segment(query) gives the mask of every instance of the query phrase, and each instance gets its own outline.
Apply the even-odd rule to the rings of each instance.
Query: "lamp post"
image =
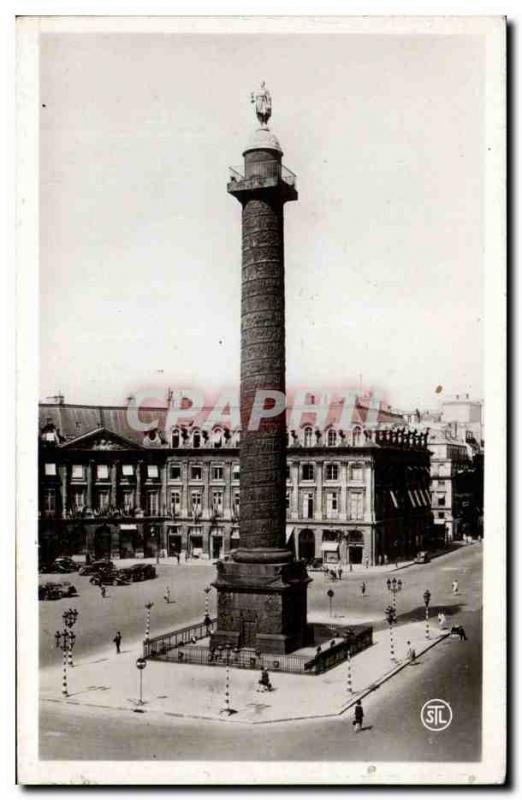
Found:
[[[389,627],[390,641],[390,653],[391,661],[395,661],[395,649],[393,633],[393,625],[396,621],[396,608],[392,605],[388,605],[385,611],[385,617]]]
[[[145,658],[140,657],[136,661],[136,666],[139,672],[139,696],[138,705],[144,705],[143,696],[143,670],[147,667],[147,662]]]
[[[205,618],[209,616],[209,594],[211,590],[211,586],[206,586],[203,591],[204,591],[205,595],[205,608],[204,610]]]
[[[429,608],[431,597],[430,591],[427,588],[423,595],[423,598],[425,606],[425,619],[426,631],[425,633],[426,639],[430,639],[429,613]]]
[[[387,578],[386,585],[391,595],[394,608],[396,608],[397,604],[396,599],[396,595],[401,591],[403,587],[403,583],[401,579],[396,579],[395,577],[392,579]]]
[[[230,707],[230,665],[231,645],[227,644],[223,647],[222,645],[218,646],[218,650],[221,656],[225,653],[225,695],[224,706],[221,710],[221,713],[225,713],[229,715],[236,712]],[[237,647],[235,652],[238,652]]]
[[[332,616],[332,608],[333,598],[335,594],[333,590],[329,589],[327,592],[327,594],[329,601],[329,614],[331,618]]]
[[[79,613],[76,609],[68,608],[62,615],[64,626],[63,632],[57,631],[55,635],[56,646],[61,648],[63,652],[62,694],[64,698],[69,696],[68,690],[67,671],[68,666],[73,667],[72,654],[72,649],[74,645],[76,637],[72,629],[77,620]]]
[[[150,628],[151,610],[154,605],[154,603],[153,602],[149,602],[145,604],[145,608],[147,612],[146,619],[146,623],[145,640],[149,639],[150,632]]]
[[[353,635],[353,631],[350,629],[346,632],[345,636],[347,643],[347,692],[350,697],[354,694],[352,682],[352,649],[350,640],[352,635]]]

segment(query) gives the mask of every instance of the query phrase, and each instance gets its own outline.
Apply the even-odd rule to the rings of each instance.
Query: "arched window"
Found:
[[[240,431],[238,430],[236,430],[233,435],[233,445],[236,447],[238,447],[240,443]]]
[[[308,426],[304,428],[304,447],[308,447],[312,446],[313,442],[313,429],[309,426]]]
[[[193,432],[192,437],[192,444],[193,448],[200,448],[201,446],[201,432],[197,429],[196,428]]]
[[[327,444],[329,447],[333,447],[337,445],[337,432],[334,428],[330,428],[328,431],[327,438]]]
[[[361,446],[362,434],[361,428],[357,427],[353,429],[352,439],[353,437],[353,446]]]
[[[215,448],[221,448],[223,443],[223,431],[219,428],[215,428],[212,433],[212,446]]]
[[[175,428],[172,432],[172,448],[176,448],[180,447],[181,440],[180,433],[179,429]]]

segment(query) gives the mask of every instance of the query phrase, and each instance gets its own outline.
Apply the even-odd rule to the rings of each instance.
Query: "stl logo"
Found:
[[[439,699],[431,699],[423,705],[420,715],[422,723],[428,730],[438,732],[447,729],[452,721],[452,710],[450,705],[446,701]]]

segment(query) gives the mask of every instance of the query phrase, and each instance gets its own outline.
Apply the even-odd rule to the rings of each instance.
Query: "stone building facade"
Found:
[[[218,560],[240,545],[239,523],[240,507],[239,431],[216,425],[211,431],[197,426],[173,428],[166,434],[160,428],[143,433],[130,429],[125,407],[112,407],[42,404],[40,408],[39,457],[39,542],[42,561],[66,553],[88,553],[93,558],[175,556]],[[369,431],[362,424],[343,431],[331,426],[321,432],[307,423],[288,433],[286,541],[300,559],[320,559],[328,563],[377,563],[381,560],[407,557],[429,545],[433,527],[430,496],[430,456],[426,434],[417,434],[405,429],[383,429],[382,423]],[[149,409],[151,417],[162,419],[166,409]]]

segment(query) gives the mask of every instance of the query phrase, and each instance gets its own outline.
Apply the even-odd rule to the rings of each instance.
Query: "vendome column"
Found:
[[[242,204],[241,380],[240,385],[241,436],[240,449],[240,546],[229,559],[219,562],[215,586],[218,593],[218,611],[217,628],[212,637],[212,647],[224,644],[255,649],[267,653],[285,654],[302,646],[308,641],[307,610],[307,587],[309,580],[303,562],[297,561],[285,543],[286,517],[286,415],[284,410],[275,416],[262,419],[256,430],[251,426],[252,408],[257,391],[285,393],[284,203],[298,199],[294,177],[281,163],[283,152],[277,139],[266,126],[272,110],[270,94],[263,84],[252,98],[261,127],[253,133],[244,152],[244,170],[231,170],[232,177],[226,189]]]

